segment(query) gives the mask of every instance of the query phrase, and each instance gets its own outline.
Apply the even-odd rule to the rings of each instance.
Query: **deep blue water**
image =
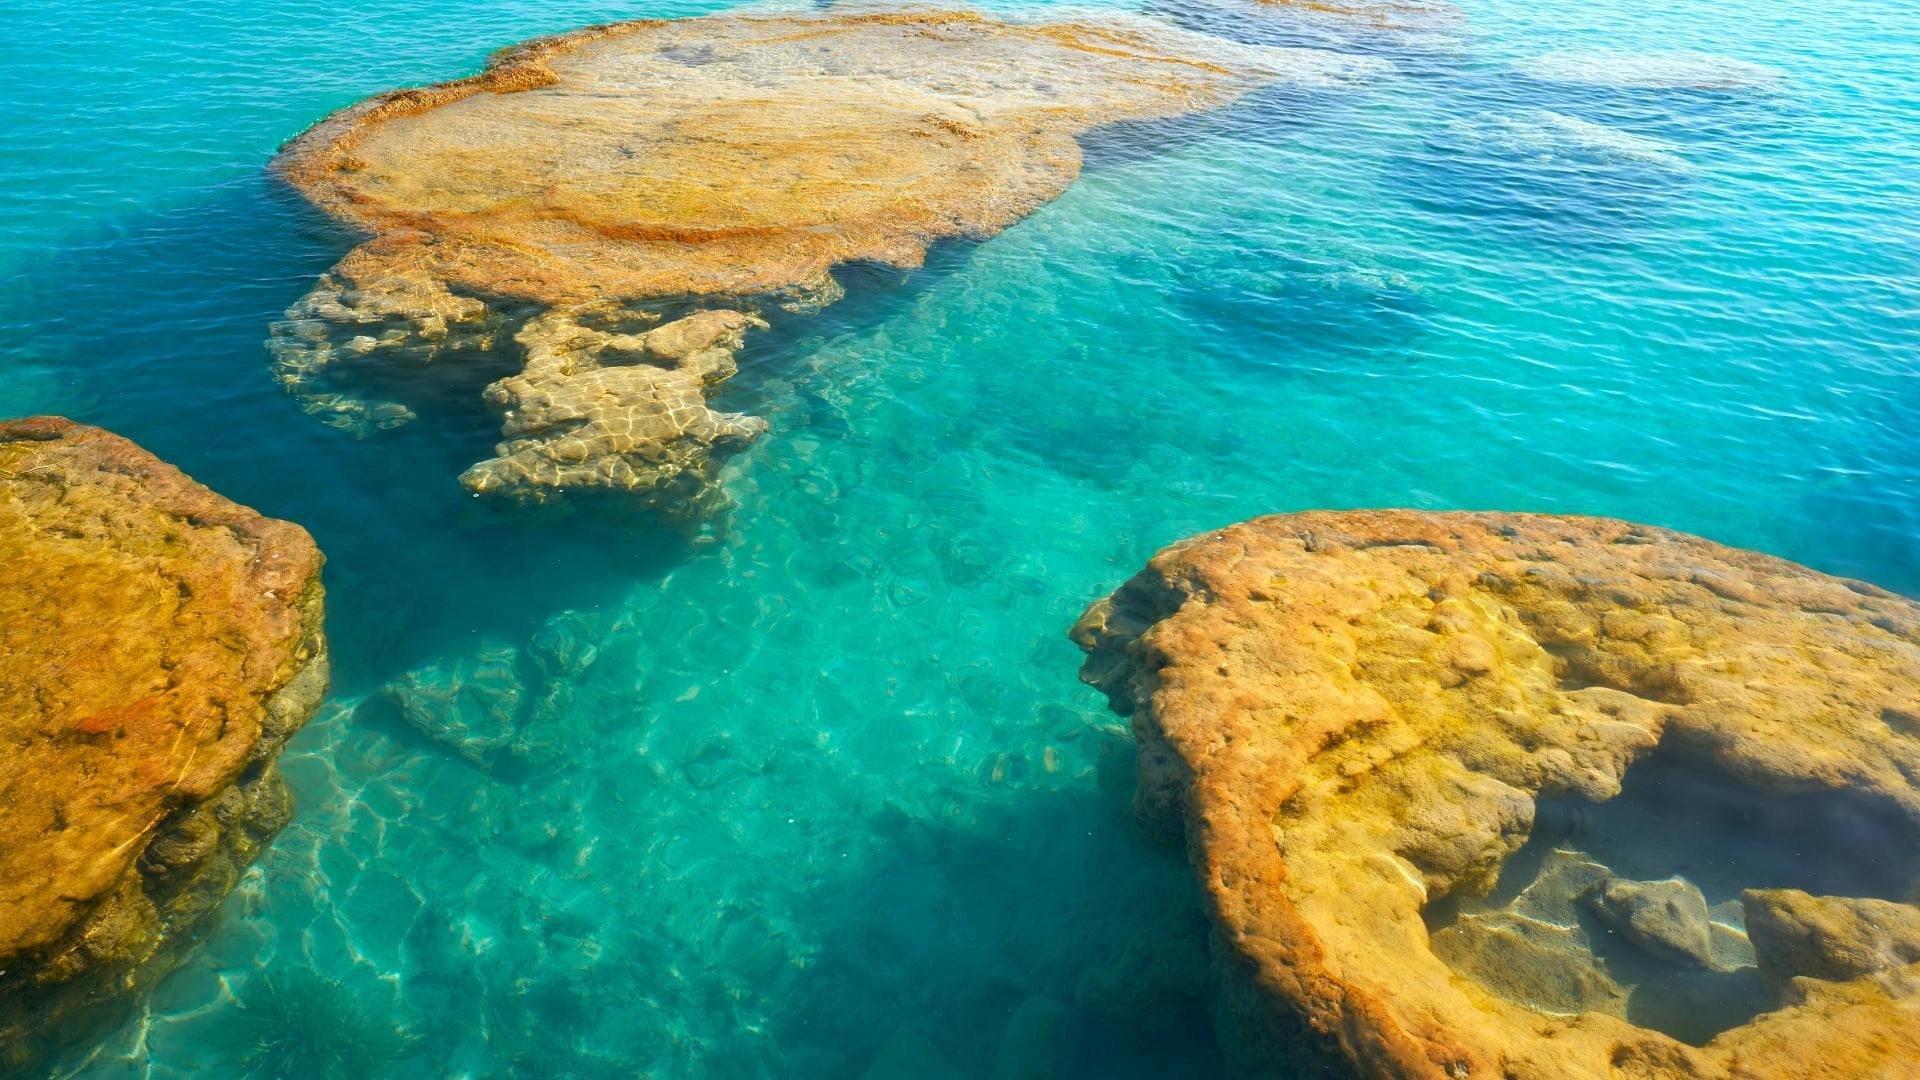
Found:
[[[890,1043],[924,1075],[991,1075],[1002,1061],[1051,1060],[1060,1076],[1213,1076],[1221,1067],[1203,1008],[1204,937],[1180,855],[1139,841],[1124,811],[1125,730],[1074,677],[1079,654],[1062,635],[1077,613],[1172,539],[1267,511],[1388,505],[1595,512],[1677,527],[1920,595],[1920,11],[1901,0],[1819,4],[1466,1],[1466,23],[1411,34],[1299,19],[1240,0],[1148,0],[1146,11],[1220,34],[1381,56],[1394,69],[1360,88],[1273,91],[1201,120],[1103,134],[1069,194],[988,243],[938,248],[923,272],[850,272],[846,301],[753,342],[724,405],[769,416],[774,429],[726,470],[735,509],[714,535],[694,539],[636,517],[535,514],[476,505],[452,480],[496,440],[472,378],[453,377],[411,426],[356,442],[301,415],[268,377],[264,330],[348,244],[261,171],[279,141],[367,92],[465,74],[498,45],[607,18],[695,13],[699,5],[601,2],[79,3],[0,10],[0,416],[54,411],[125,433],[228,496],[309,527],[326,552],[336,695],[285,756],[301,813],[235,895],[201,954],[77,1072],[84,1076],[239,1076],[237,1001],[260,1001],[268,979],[320,999],[332,979],[351,1008],[306,1000],[304,1024],[368,1043],[401,1026],[415,1038],[389,1066],[394,1076],[861,1076]],[[539,761],[487,770],[412,732],[376,694],[397,678],[451,697],[456,710],[539,709]]]

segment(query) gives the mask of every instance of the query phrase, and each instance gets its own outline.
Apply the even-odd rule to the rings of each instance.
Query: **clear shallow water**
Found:
[[[724,531],[698,544],[642,521],[518,514],[474,505],[452,481],[495,437],[471,384],[448,386],[408,428],[356,443],[301,416],[266,376],[265,327],[345,245],[259,171],[279,140],[365,92],[469,72],[492,47],[605,18],[694,12],[694,6],[509,2],[477,11],[419,0],[322,8],[271,1],[244,7],[83,3],[1,14],[0,157],[0,415],[57,411],[125,433],[229,496],[308,526],[327,552],[336,698],[284,758],[302,809],[199,954],[82,1075],[239,1075],[245,1001],[262,1001],[262,978],[313,969],[341,984],[361,1014],[306,1018],[320,1030],[407,1024],[418,1038],[393,1075],[860,1076],[891,1041],[917,1076],[1056,1057],[1061,1075],[1213,1075],[1220,1067],[1206,1019],[1185,994],[1204,981],[1202,941],[1180,857],[1138,842],[1100,760],[1125,760],[1118,724],[1076,680],[1068,623],[1168,540],[1266,511],[1376,505],[1592,511],[1674,526],[1920,594],[1920,364],[1919,14],[1886,0],[1826,10],[1726,0],[1661,11],[1607,0],[1565,5],[1473,0],[1464,33],[1384,36],[1258,17],[1223,1],[1163,0],[1159,13],[1227,34],[1385,54],[1398,70],[1356,92],[1271,94],[1206,120],[1103,136],[1088,174],[1060,201],[986,244],[941,248],[922,273],[850,272],[848,300],[755,342],[725,405],[769,415],[774,431],[728,467],[736,507]],[[530,761],[483,769],[416,732],[370,694],[407,673],[478,715],[508,706],[540,736]],[[1759,87],[1711,92],[1669,87],[1677,47],[1777,72]]]

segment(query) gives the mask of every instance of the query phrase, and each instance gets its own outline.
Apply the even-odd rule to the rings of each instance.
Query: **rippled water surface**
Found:
[[[301,813],[232,899],[200,955],[78,1073],[90,1076],[238,1076],[260,1031],[356,1044],[394,1076],[1070,1076],[1212,1076],[1222,1067],[1203,1008],[1205,936],[1179,854],[1138,841],[1124,810],[1127,741],[1118,722],[1076,680],[1069,622],[1170,539],[1271,510],[1389,505],[1582,511],[1653,521],[1920,593],[1920,225],[1920,14],[1904,0],[1815,3],[1466,0],[1466,20],[1388,31],[1229,0],[1147,0],[1149,12],[1233,37],[1375,54],[1394,70],[1357,89],[1268,93],[1204,120],[1103,134],[1069,194],[990,242],[939,248],[923,272],[848,272],[849,299],[755,341],[722,405],[769,415],[773,430],[727,468],[735,508],[721,530],[691,538],[644,521],[523,513],[477,505],[452,480],[495,439],[472,380],[453,379],[413,425],[357,443],[302,416],[267,377],[263,332],[348,242],[262,174],[276,143],[361,94],[470,72],[493,47],[593,21],[697,8],[603,2],[77,3],[1,11],[0,415],[57,411],[125,433],[229,496],[308,526],[326,551],[337,694],[285,756]],[[409,726],[388,685],[474,732],[518,725],[520,751],[475,762]]]

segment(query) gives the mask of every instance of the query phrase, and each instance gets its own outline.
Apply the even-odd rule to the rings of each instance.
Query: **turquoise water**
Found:
[[[989,243],[944,247],[917,273],[848,272],[848,300],[755,340],[721,406],[768,415],[773,430],[726,470],[735,510],[713,535],[689,538],[642,519],[532,514],[474,504],[452,479],[491,446],[498,423],[458,379],[408,427],[357,443],[302,416],[267,376],[264,329],[348,243],[261,173],[277,142],[361,94],[468,72],[495,46],[609,17],[694,13],[696,5],[534,2],[193,5],[81,2],[1,11],[0,415],[56,411],[125,433],[229,496],[309,527],[326,551],[336,696],[285,756],[301,813],[234,896],[203,949],[126,1029],[72,1069],[83,1076],[241,1076],[249,1037],[291,996],[281,1027],[367,1046],[394,1076],[861,1076],[883,1055],[910,1075],[1204,1076],[1223,1069],[1205,1012],[1205,936],[1180,856],[1140,842],[1126,816],[1124,730],[1076,680],[1069,622],[1169,540],[1266,511],[1384,505],[1579,511],[1654,521],[1920,594],[1920,10],[1895,0],[1821,4],[1468,1],[1464,26],[1389,34],[1259,12],[1237,0],[1154,0],[1148,10],[1221,34],[1380,55],[1395,69],[1359,89],[1272,92],[1204,120],[1104,134],[1069,194]],[[459,724],[520,726],[523,752],[476,763],[410,727],[380,689],[397,681]],[[1740,85],[1708,91],[1669,85],[1676,64]]]

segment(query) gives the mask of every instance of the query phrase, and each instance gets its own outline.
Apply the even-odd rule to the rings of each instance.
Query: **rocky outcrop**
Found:
[[[1681,534],[1612,520],[1528,515],[1384,511],[1285,515],[1254,520],[1172,546],[1080,620],[1073,635],[1089,654],[1082,675],[1131,718],[1141,748],[1136,809],[1147,826],[1183,837],[1216,926],[1216,967],[1244,973],[1242,1031],[1280,1030],[1301,1015],[1369,1076],[1543,1080],[1669,1077],[1898,1077],[1920,1060],[1920,973],[1910,949],[1920,812],[1920,737],[1905,723],[1920,702],[1920,606],[1881,590]],[[1514,895],[1506,874],[1539,825],[1547,838],[1547,801],[1607,808],[1628,769],[1659,753],[1756,800],[1835,799],[1897,840],[1856,851],[1836,832],[1823,851],[1796,849],[1785,865],[1872,862],[1891,894],[1868,900],[1748,893],[1745,903],[1762,972],[1783,989],[1765,1006],[1691,1044],[1634,1022],[1628,996],[1691,979],[1741,978],[1595,954],[1577,900],[1614,875],[1565,843],[1527,845],[1531,884]],[[1673,936],[1694,954],[1698,936],[1667,925]]]
[[[1750,890],[1743,895],[1746,928],[1752,940],[1761,973],[1778,984],[1801,977],[1828,982],[1842,982],[1906,968],[1920,961],[1920,909],[1911,904],[1872,899],[1816,897],[1798,889]]]
[[[96,1032],[179,960],[193,933],[291,814],[290,796],[274,764],[279,747],[312,715],[327,685],[319,553],[305,531],[229,502],[122,438],[64,420],[43,417],[0,424],[0,774],[0,1075],[25,1072],[62,1047]]]
[[[987,238],[1058,195],[1080,170],[1079,134],[1100,124],[1165,118],[1222,104],[1283,74],[1333,78],[1367,70],[1367,61],[1240,45],[1136,19],[1019,26],[960,12],[729,15],[596,26],[503,51],[475,78],[380,96],[333,116],[288,145],[276,165],[296,190],[367,237],[272,329],[277,375],[311,413],[359,434],[407,421],[406,405],[339,389],[334,376],[353,368],[377,381],[417,366],[469,362],[497,349],[518,348],[527,371],[494,384],[487,397],[506,417],[500,454],[462,477],[474,493],[543,501],[571,488],[614,488],[666,509],[681,509],[713,480],[715,458],[761,431],[761,421],[708,410],[705,400],[727,376],[757,309],[813,310],[840,295],[830,268],[855,261],[911,268],[941,238]],[[684,318],[639,335],[669,307]]]

